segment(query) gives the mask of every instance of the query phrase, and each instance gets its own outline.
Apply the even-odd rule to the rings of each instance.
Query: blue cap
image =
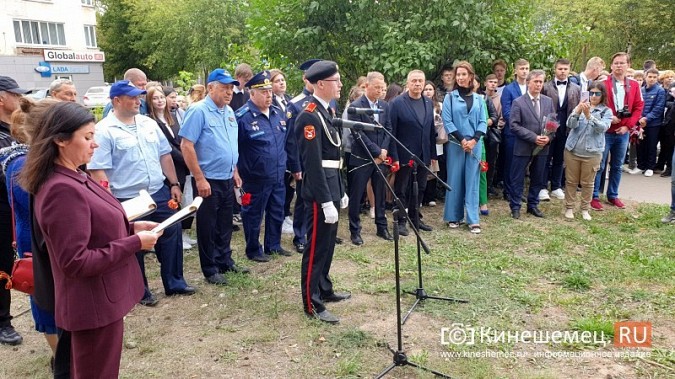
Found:
[[[272,84],[270,80],[271,75],[269,71],[266,70],[258,73],[249,80],[245,85],[248,89],[272,89]]]
[[[148,92],[138,88],[131,84],[129,80],[122,80],[114,83],[111,87],[109,95],[111,99],[121,96],[126,96],[135,97],[142,94],[146,94]]]
[[[311,59],[302,63],[299,67],[300,70],[305,71],[309,69],[313,64],[321,60],[322,59]]]
[[[219,82],[223,84],[232,84],[238,86],[241,84],[233,78],[227,70],[221,68],[217,68],[210,73],[207,80],[207,84],[215,81]]]

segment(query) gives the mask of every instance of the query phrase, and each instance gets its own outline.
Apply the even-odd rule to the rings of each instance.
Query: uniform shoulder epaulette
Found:
[[[235,112],[235,116],[238,118],[242,117],[244,114],[250,110],[249,106],[245,106],[247,105],[243,106]]]
[[[309,103],[305,109],[305,111],[310,112],[310,113],[315,111],[316,107],[317,107],[316,103]]]
[[[291,99],[292,104],[293,103],[297,103],[306,97],[307,96],[302,93]]]

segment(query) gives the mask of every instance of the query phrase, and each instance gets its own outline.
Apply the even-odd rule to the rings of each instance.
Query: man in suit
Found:
[[[612,122],[605,135],[605,149],[599,170],[596,174],[593,197],[591,208],[598,211],[602,211],[603,207],[599,200],[599,195],[604,187],[605,171],[609,156],[611,155],[609,181],[607,188],[607,199],[608,203],[620,209],[626,208],[618,196],[618,191],[622,173],[622,166],[624,162],[629,140],[629,129],[636,125],[641,117],[644,105],[640,87],[637,81],[626,77],[626,72],[630,65],[630,56],[624,52],[620,52],[613,55],[611,61],[612,74],[604,81],[607,91],[607,105],[613,112]]]
[[[544,84],[545,74],[544,70],[532,70],[527,77],[527,90],[526,94],[514,100],[510,115],[510,126],[514,136],[513,154],[510,175],[511,190],[510,195],[510,205],[512,217],[516,219],[520,218],[521,199],[524,187],[525,172],[529,163],[530,185],[527,200],[527,212],[537,217],[544,217],[544,215],[538,208],[540,190],[544,187],[544,171],[549,152],[549,145],[553,136],[543,136],[543,117],[554,112],[553,104],[551,98],[540,93]],[[535,155],[535,150],[538,146],[541,150]]]
[[[395,98],[389,106],[392,134],[427,166],[436,160],[436,140],[434,122],[434,110],[432,100],[422,95],[425,82],[425,74],[420,70],[413,70],[408,73],[407,80],[407,87],[408,91]],[[400,169],[397,173],[394,185],[395,193],[408,208],[408,215],[412,221],[419,220],[419,205],[421,204],[427,181],[427,171],[423,168],[417,168],[416,178],[412,176],[413,167],[409,164],[412,158],[406,150],[399,148],[396,142],[392,140],[389,151],[391,156],[396,165],[400,165]],[[398,226],[399,234],[406,236],[408,232],[405,218],[400,218]],[[425,224],[420,220],[416,226],[419,230],[432,231],[431,227]],[[412,195],[412,181],[418,181],[418,193],[416,199]]]
[[[557,120],[559,123],[559,128],[556,134],[556,138],[551,143],[551,149],[545,169],[544,187],[540,192],[539,196],[540,200],[549,200],[549,195],[547,189],[549,179],[551,183],[551,191],[550,195],[558,199],[564,199],[564,192],[562,188],[563,168],[563,157],[567,134],[566,127],[567,118],[578,104],[580,99],[580,87],[577,85],[568,81],[570,66],[569,60],[562,58],[556,61],[554,66],[555,78],[545,84],[542,93],[552,99],[554,109],[557,115]]]
[[[383,180],[369,156],[374,157],[379,166],[386,160],[390,143],[390,136],[384,130],[370,131],[360,131],[350,130],[354,140],[350,157],[350,165],[355,168],[348,172],[349,194],[351,201],[349,207],[349,225],[352,243],[358,246],[363,244],[363,240],[360,234],[361,230],[360,213],[361,201],[367,185],[368,180],[371,180],[375,199],[375,223],[377,227],[376,235],[388,241],[393,240],[387,228],[387,220],[385,214],[385,185]],[[369,72],[366,77],[366,83],[365,94],[353,102],[349,107],[373,109],[381,112],[372,115],[358,114],[352,114],[348,116],[349,120],[358,121],[364,123],[378,123],[391,132],[391,125],[389,119],[388,103],[380,99],[386,88],[384,77],[380,72]]]
[[[348,198],[344,191],[344,184],[340,175],[341,161],[341,131],[332,125],[332,119],[336,113],[329,105],[331,100],[339,98],[342,85],[337,64],[331,61],[319,61],[311,65],[305,74],[306,79],[313,85],[314,92],[307,105],[295,120],[295,131],[304,170],[302,197],[309,212],[308,242],[303,253],[301,269],[301,287],[304,310],[307,315],[328,323],[336,323],[340,320],[327,310],[324,303],[344,300],[350,297],[349,293],[335,293],[329,275],[333,256],[338,226],[338,207],[347,208]]]
[[[516,80],[505,86],[500,99],[502,107],[502,114],[505,124],[502,133],[502,143],[500,147],[500,154],[498,158],[498,164],[504,184],[503,195],[506,200],[510,199],[511,186],[510,177],[511,167],[515,141],[515,137],[510,128],[510,116],[512,101],[526,94],[526,80],[530,70],[530,66],[528,61],[524,59],[520,59],[515,62],[515,70]]]

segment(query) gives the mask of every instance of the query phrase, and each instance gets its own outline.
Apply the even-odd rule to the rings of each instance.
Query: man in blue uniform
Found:
[[[239,153],[238,170],[241,177],[244,192],[250,194],[250,203],[242,203],[241,212],[246,244],[246,254],[249,259],[259,262],[266,262],[270,260],[269,255],[276,254],[290,256],[291,253],[282,249],[280,242],[281,238],[281,229],[284,217],[285,186],[284,179],[287,157],[285,147],[288,133],[285,117],[280,109],[272,104],[272,88],[269,71],[261,71],[246,83],[251,98],[236,112],[238,123],[238,137]],[[265,225],[264,250],[259,241],[263,213],[265,216]]]
[[[336,62],[320,61],[313,64],[304,75],[312,83],[314,93],[305,108],[298,116],[295,122],[295,131],[304,170],[304,183],[301,196],[309,213],[308,243],[303,253],[301,272],[301,287],[304,310],[307,315],[329,323],[336,323],[340,320],[327,310],[324,303],[344,300],[350,297],[349,293],[335,293],[329,275],[336,241],[338,225],[338,207],[347,208],[348,198],[344,193],[344,185],[339,171],[341,167],[341,131],[332,125],[334,111],[329,104],[331,100],[339,98],[342,85]]]

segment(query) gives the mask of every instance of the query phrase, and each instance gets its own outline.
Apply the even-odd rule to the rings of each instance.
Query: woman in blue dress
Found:
[[[482,152],[481,138],[487,131],[484,101],[480,95],[475,93],[473,85],[475,75],[472,65],[464,60],[455,65],[455,89],[446,95],[442,109],[442,116],[445,128],[449,135],[449,142],[447,146],[447,167],[448,183],[453,191],[447,191],[444,212],[444,219],[450,228],[458,228],[465,217],[471,233],[477,234],[481,232],[479,214],[479,197],[480,159]]]

